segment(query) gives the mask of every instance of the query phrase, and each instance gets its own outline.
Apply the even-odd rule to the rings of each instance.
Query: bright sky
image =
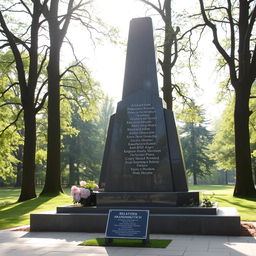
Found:
[[[117,102],[121,100],[126,52],[126,45],[115,45],[109,42],[105,42],[102,44],[92,48],[92,45],[87,43],[88,39],[88,33],[87,35],[87,39],[82,37],[82,33],[80,33],[77,43],[81,48],[82,55],[87,57],[85,61],[86,64],[92,72],[94,79],[100,82],[102,89]],[[147,16],[146,8],[142,3],[137,0],[95,0],[95,9],[103,21],[118,28],[121,42],[122,40],[125,44],[127,42],[129,23],[132,18]],[[197,103],[202,105],[207,109],[208,119],[212,120],[218,118],[222,109],[222,105],[217,105],[215,101],[218,81],[218,77],[214,71],[214,66],[213,61],[216,56],[216,52],[210,43],[211,39],[205,48],[203,46],[200,56],[201,58],[199,64],[201,66],[197,74],[198,82],[202,90],[196,94]],[[175,6],[177,12],[178,8],[182,10],[186,1],[186,9],[192,8],[195,1],[197,0],[183,1],[178,0]],[[153,17],[153,24],[155,28],[157,20]],[[159,88],[163,82],[159,79]],[[187,76],[189,75],[184,74],[184,83]]]

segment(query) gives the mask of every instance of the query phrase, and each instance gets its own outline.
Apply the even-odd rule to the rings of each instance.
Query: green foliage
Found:
[[[16,164],[20,161],[14,156],[14,151],[18,148],[17,145],[19,143],[19,139],[17,135],[13,129],[6,131],[4,137],[3,134],[0,138],[0,176],[2,180],[6,180],[8,178],[14,178],[15,176],[15,171],[14,164]],[[0,121],[0,127],[1,125],[2,121],[1,123]]]
[[[216,162],[218,168],[221,169],[228,170],[235,169],[235,155],[234,132],[234,117],[233,113],[234,105],[234,101],[230,101],[226,106],[226,108],[221,117],[216,123],[215,131],[215,135],[211,144],[209,147],[211,153],[210,155],[212,159]]]
[[[71,108],[74,112],[75,109],[83,121],[88,121],[94,119],[97,112],[98,112],[98,108],[97,108],[99,101],[103,98],[103,94],[100,88],[98,83],[94,81],[88,69],[84,65],[80,64],[73,67],[67,69],[66,74],[62,77],[61,84],[62,87],[61,96],[62,101],[68,101],[72,105]],[[71,117],[69,120],[71,121]]]
[[[185,161],[188,174],[192,174],[194,179],[194,183],[198,182],[197,181],[197,177],[203,177],[209,175],[213,169],[214,163],[209,157],[209,153],[208,146],[212,139],[212,135],[206,127],[207,123],[205,119],[204,114],[201,108],[197,106],[196,110],[192,109],[191,115],[185,116],[184,120],[190,120],[184,123],[180,129],[181,136],[181,140]]]
[[[102,93],[97,84],[93,80],[88,77],[89,73],[87,73],[87,79],[83,81],[83,84],[78,83],[70,84],[73,79],[68,79],[64,80],[64,83],[66,91],[65,102],[67,98],[78,98],[79,102],[75,100],[69,101],[65,104],[69,104],[72,113],[71,118],[69,121],[70,126],[78,131],[76,134],[68,132],[63,135],[62,167],[65,171],[63,177],[68,185],[78,184],[80,180],[98,180],[100,171],[103,152],[109,117],[109,111],[112,115],[113,108],[111,99],[107,97],[102,98]],[[72,91],[68,88],[72,87],[77,89]],[[84,100],[82,99],[83,95],[85,96]],[[66,119],[68,115],[64,115]]]
[[[214,192],[214,201],[218,202],[218,207],[236,207],[241,217],[241,220],[246,221],[256,221],[256,207],[255,209],[256,198],[248,197],[239,198],[233,196],[234,186],[230,185],[195,185],[188,187],[191,189],[189,190],[199,191],[203,193],[204,195],[210,197]]]
[[[82,187],[86,188],[90,190],[94,190],[94,188],[98,187],[96,183],[94,182],[96,181],[88,181],[85,183],[87,184]]]
[[[203,195],[202,202],[202,206],[205,207],[212,207],[213,206],[213,202],[211,200],[214,196],[216,194],[212,193],[212,195],[210,197]]]
[[[114,112],[113,99],[111,98],[107,95],[105,95],[102,101],[100,110],[98,124],[98,128],[103,135],[104,137],[104,142],[107,136],[107,131],[109,123],[110,117]]]
[[[68,183],[71,185],[80,181],[78,180],[97,180],[100,170],[100,166],[102,153],[100,135],[97,129],[97,123],[94,121],[82,121],[79,116],[79,115],[74,113],[72,125],[78,130],[79,130],[79,134],[76,136],[68,135],[64,136],[63,141],[62,160],[63,164],[69,166],[69,175],[73,175],[73,178],[68,177]]]
[[[8,51],[0,54],[1,61],[0,64],[0,177],[0,181],[5,181],[11,179],[15,177],[15,166],[19,161],[14,153],[18,150],[19,145],[22,145],[22,137],[21,132],[22,126],[20,122],[16,122],[16,126],[10,126],[11,122],[15,121],[17,113],[20,109],[19,102],[20,104],[20,100],[17,94],[17,87],[18,85],[14,83],[16,77],[14,71],[14,66],[12,60],[12,53]],[[7,129],[5,128],[10,127]]]
[[[186,105],[181,109],[176,108],[177,113],[176,116],[179,121],[186,123],[199,123],[202,119],[203,118],[200,114],[202,111],[201,107],[196,105],[193,101],[190,105]]]
[[[235,148],[234,125],[234,102],[235,100],[233,96],[227,103],[225,109],[220,118],[215,125],[215,135],[212,142],[209,147],[211,153],[210,156],[216,162],[218,169],[230,170],[235,169]],[[256,156],[256,102],[254,98],[250,102],[250,109],[252,113],[250,117],[249,127],[250,131],[250,138],[252,157],[255,158]],[[255,88],[252,89],[252,94],[254,94]]]

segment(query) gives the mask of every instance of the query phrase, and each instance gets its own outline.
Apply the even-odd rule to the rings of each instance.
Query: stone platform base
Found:
[[[199,204],[199,192],[98,192],[97,195],[97,206],[100,207],[179,207],[196,205],[197,207]]]
[[[66,206],[62,207],[57,207],[57,213],[85,213],[89,214],[98,213],[103,213],[108,214],[110,208],[111,209],[123,209],[144,210],[148,210],[152,214],[183,214],[190,215],[194,214],[203,215],[217,215],[218,210],[216,202],[213,207],[160,207],[117,207],[119,206],[113,207],[96,207],[98,206],[90,207],[77,207],[73,205]]]
[[[183,209],[183,213],[179,213],[175,212],[169,213],[167,209],[161,213],[160,209],[155,208],[155,213],[150,213],[149,228],[150,233],[161,234],[185,234],[208,235],[233,235],[237,236],[240,235],[240,217],[235,208],[228,207],[218,208],[216,216],[204,210],[199,214],[189,213],[189,207],[187,207],[188,211]],[[73,232],[97,232],[104,233],[108,215],[105,207],[105,210],[91,207],[85,207],[82,209],[89,209],[82,212],[65,212],[64,214],[60,208],[58,213],[46,213],[30,214],[30,227],[31,231],[50,231]],[[125,207],[125,209],[130,209],[132,208]]]

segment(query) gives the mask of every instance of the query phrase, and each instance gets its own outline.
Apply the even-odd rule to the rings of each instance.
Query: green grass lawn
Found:
[[[217,202],[219,207],[236,207],[241,216],[241,220],[250,221],[256,221],[256,197],[252,198],[249,197],[245,198],[241,198],[233,197],[233,194],[234,186],[230,185],[194,185],[189,187],[190,190],[198,191],[202,192],[202,196],[206,196],[209,197],[214,196],[210,200]]]
[[[81,246],[99,246],[122,247],[137,247],[156,248],[165,248],[170,244],[172,240],[154,239],[150,239],[148,244],[144,245],[143,246],[142,240],[136,239],[117,239],[119,238],[113,239],[112,243],[108,244],[105,243],[105,239],[103,238],[95,238],[97,239],[93,239],[87,240],[79,244]]]
[[[57,206],[67,205],[72,203],[72,199],[70,195],[70,189],[65,189],[66,194],[60,195],[52,198],[50,197],[41,197],[37,198],[21,203],[17,203],[18,196],[19,198],[20,189],[14,188],[0,188],[0,229],[9,228],[29,224],[29,217],[31,213],[48,211],[55,210]],[[240,214],[242,220],[256,221],[256,198],[236,198],[232,196],[234,187],[233,186],[217,185],[197,185],[195,186],[190,186],[190,190],[201,191],[203,195],[210,197],[214,192],[214,195],[211,201],[217,201],[219,207],[236,207]],[[41,189],[38,189],[37,194],[41,193]]]
[[[29,200],[24,202],[17,203],[18,196],[19,198],[20,189],[12,188],[0,188],[0,229],[10,228],[29,224],[30,213],[50,211],[56,209],[56,206],[60,206],[67,205],[72,203],[72,199],[70,195],[70,189],[67,189],[65,192],[69,194],[64,194],[54,197],[50,197],[44,196]],[[37,189],[37,195],[41,192],[42,189]]]

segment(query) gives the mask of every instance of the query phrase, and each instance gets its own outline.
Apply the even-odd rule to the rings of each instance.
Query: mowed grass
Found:
[[[170,244],[172,240],[156,239],[150,239],[148,244],[144,245],[142,242],[142,240],[136,239],[113,239],[112,243],[107,245],[104,238],[95,238],[97,239],[93,239],[87,240],[79,244],[81,246],[104,246],[117,247],[137,247],[156,248],[165,248]]]
[[[248,221],[256,221],[256,197],[249,197],[243,198],[233,197],[234,186],[230,185],[192,185],[194,186],[189,186],[190,192],[191,190],[195,191],[199,191],[201,192],[201,196],[205,196],[209,198],[212,197],[210,200],[218,203],[218,207],[236,207],[241,217],[241,220]]]
[[[57,206],[67,205],[72,203],[72,199],[70,194],[63,194],[53,197],[44,196],[36,198],[23,202],[17,203],[18,198],[20,193],[20,189],[12,188],[0,188],[0,229],[10,228],[24,225],[28,225],[30,220],[30,215],[31,213],[51,211],[56,209]],[[37,192],[38,196],[41,191],[39,188]],[[69,190],[69,188],[67,192],[71,190]]]
[[[40,197],[23,202],[17,203],[18,198],[20,193],[20,189],[14,188],[0,188],[0,229],[10,228],[29,224],[29,218],[31,213],[42,212],[56,210],[56,207],[59,206],[68,205],[72,203],[72,199],[70,195],[70,188],[65,189],[65,193],[55,197]],[[233,197],[233,191],[234,187],[225,185],[198,185],[194,186],[190,186],[189,189],[195,191],[199,191],[203,193],[201,195],[211,197],[214,192],[214,195],[211,199],[211,201],[217,201],[219,207],[236,207],[239,212],[241,216],[241,220],[256,221],[256,197],[252,198],[239,198]],[[38,196],[42,189],[38,189],[37,193]]]

